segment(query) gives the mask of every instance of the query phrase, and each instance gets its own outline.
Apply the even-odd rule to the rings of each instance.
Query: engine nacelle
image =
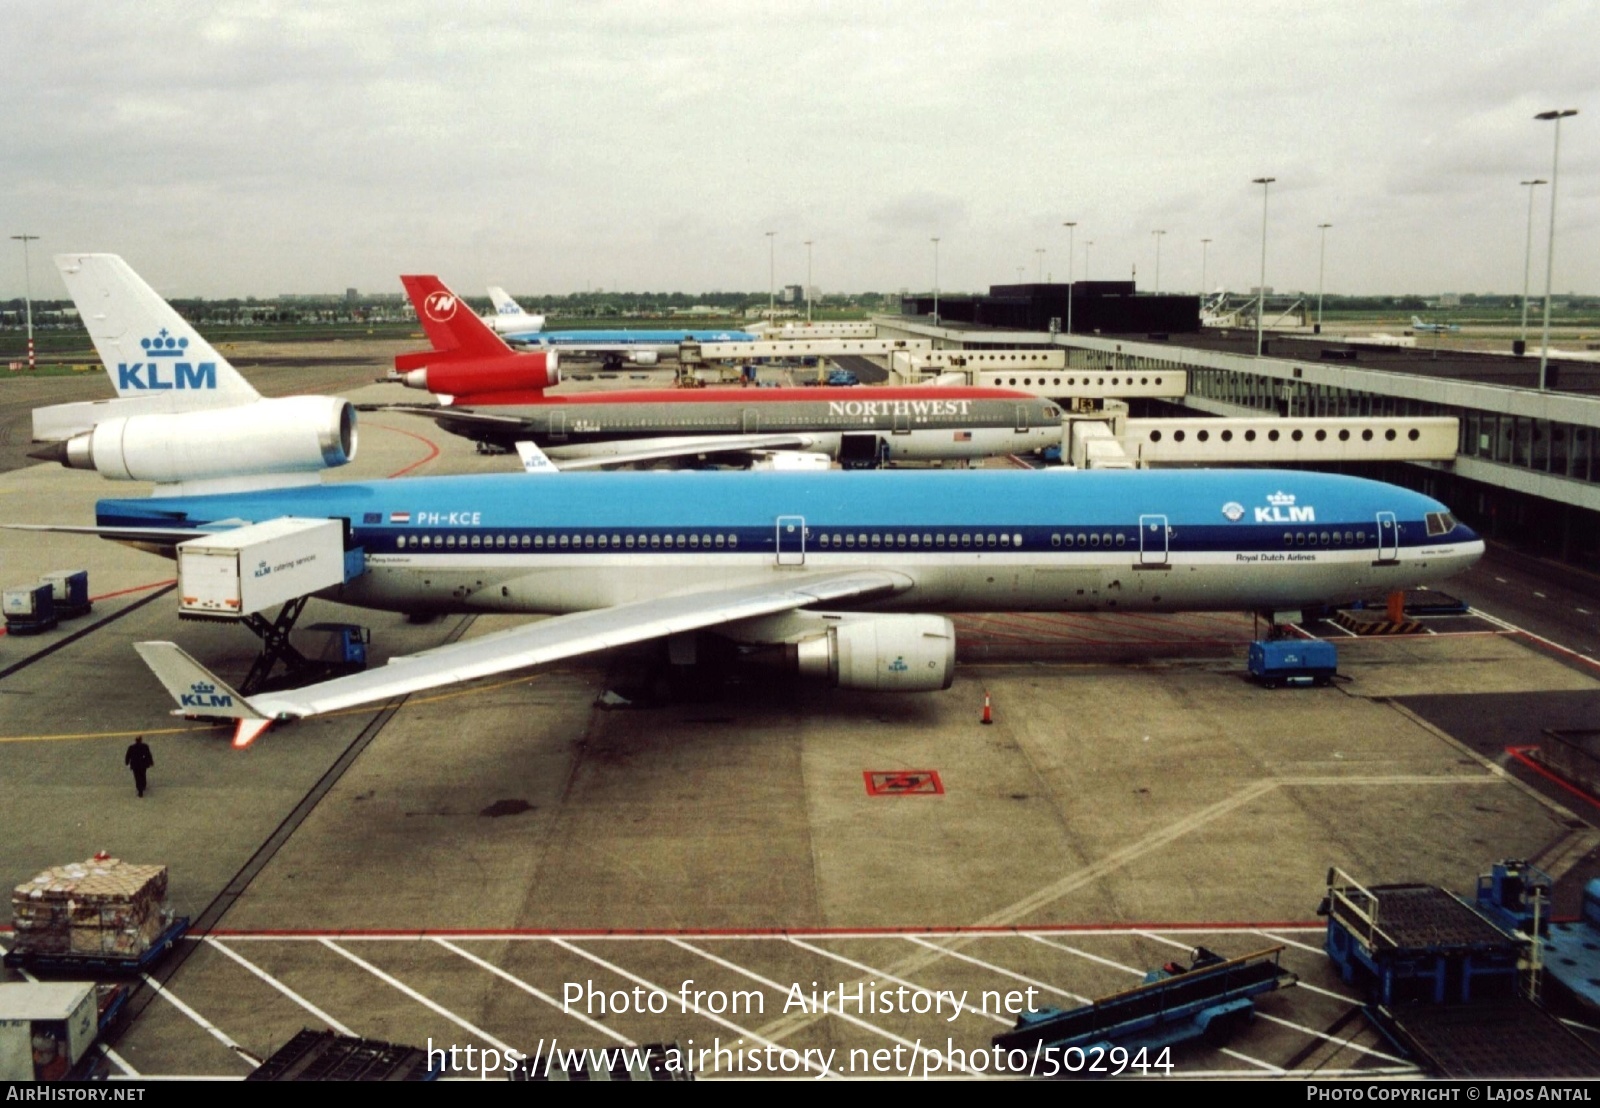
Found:
[[[949,689],[954,679],[956,637],[952,621],[942,616],[893,614],[869,615],[831,617],[825,634],[801,641],[795,646],[797,667],[801,675],[824,678],[839,688],[887,691],[929,691]]]
[[[399,380],[408,387],[428,390],[437,395],[485,397],[491,394],[537,392],[559,383],[558,352],[548,351],[509,354],[497,357],[438,362],[400,373]]]
[[[107,478],[173,483],[232,477],[313,472],[346,464],[354,458],[357,444],[356,411],[348,401],[336,397],[306,396],[263,400],[235,407],[170,414],[152,414],[113,418],[97,424],[94,429],[55,446],[53,456],[70,468],[94,469]]]
[[[659,352],[654,350],[640,350],[629,353],[629,361],[633,364],[641,366],[654,366],[659,364],[660,358]]]

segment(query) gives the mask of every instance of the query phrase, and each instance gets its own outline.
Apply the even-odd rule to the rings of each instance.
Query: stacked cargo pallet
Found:
[[[84,862],[52,867],[15,888],[12,894],[14,949],[17,954],[139,957],[173,922],[165,903],[168,881],[167,867],[158,865],[138,865],[102,855]]]

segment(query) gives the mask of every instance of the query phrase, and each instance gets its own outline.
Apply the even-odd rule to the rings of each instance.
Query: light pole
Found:
[[[1253,183],[1263,184],[1263,223],[1262,227],[1260,280],[1258,291],[1256,356],[1262,356],[1262,334],[1264,310],[1266,251],[1267,217],[1267,201],[1270,184],[1276,180],[1272,177],[1253,178]]]
[[[807,278],[806,289],[807,323],[809,326],[812,322],[812,248],[813,240],[805,240],[804,244],[807,252]]]
[[[1528,188],[1529,196],[1525,253],[1525,262],[1524,285],[1519,346],[1515,353],[1519,356],[1525,353],[1529,299],[1529,283],[1531,267],[1531,241],[1534,195],[1534,187],[1550,183],[1542,178],[1519,182]]]
[[[1024,267],[1018,265],[1017,270],[1018,275],[1017,279],[1019,286],[1023,281]]]
[[[1067,333],[1071,335],[1073,328],[1072,320],[1073,310],[1074,260],[1074,240],[1076,221],[1067,221],[1062,224],[1069,230],[1069,260],[1067,320]]]
[[[1156,230],[1151,233],[1155,237],[1156,247],[1156,258],[1154,291],[1157,296],[1160,292],[1160,262],[1162,237],[1166,234],[1166,230]]]
[[[1037,259],[1037,274],[1036,279],[1039,283],[1043,283],[1043,265],[1045,252],[1045,248],[1036,248],[1035,252]]]
[[[1549,238],[1547,250],[1547,267],[1543,319],[1542,345],[1538,379],[1538,387],[1542,392],[1546,387],[1553,270],[1553,258],[1559,148],[1560,119],[1578,114],[1576,109],[1559,109],[1539,113],[1535,118],[1539,120],[1553,120],[1555,124],[1554,147],[1552,166]]]
[[[1085,258],[1085,278],[1086,282],[1091,280],[1089,261],[1090,261],[1090,250],[1094,244],[1093,240],[1086,241]]]
[[[1331,223],[1318,224],[1321,240],[1319,251],[1319,273],[1318,312],[1315,333],[1320,335],[1322,329],[1324,274],[1326,230],[1332,227]]]
[[[934,277],[934,288],[933,321],[936,327],[939,323],[939,266],[938,247],[940,238],[936,236],[931,239],[933,245]]]
[[[775,231],[764,232],[769,240],[769,306],[768,321],[770,325],[775,319]]]
[[[1202,238],[1202,279],[1200,293],[1203,301],[1208,292],[1207,269],[1207,257],[1208,247],[1212,239],[1208,238]]]
[[[23,245],[25,274],[25,305],[28,367],[31,372],[35,368],[35,349],[31,317],[31,279],[28,255],[28,242],[37,240],[39,236],[26,234],[10,236],[14,240],[21,241]]]

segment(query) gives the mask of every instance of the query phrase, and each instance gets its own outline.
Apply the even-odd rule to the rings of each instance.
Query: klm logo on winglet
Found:
[[[1310,506],[1295,506],[1295,496],[1280,491],[1266,496],[1270,507],[1255,507],[1254,518],[1256,522],[1268,523],[1315,522],[1314,508]]]
[[[180,705],[185,708],[230,708],[234,706],[233,698],[225,694],[218,694],[215,685],[205,682],[197,682],[190,686],[191,691],[179,697]]]
[[[147,362],[117,363],[117,390],[196,390],[217,388],[217,368],[214,362],[194,363],[180,360],[187,355],[188,339],[172,337],[165,328],[154,337],[140,340]]]

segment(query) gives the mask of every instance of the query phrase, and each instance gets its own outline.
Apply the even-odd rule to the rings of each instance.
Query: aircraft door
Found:
[[[1140,566],[1166,566],[1168,562],[1169,537],[1170,531],[1166,515],[1141,515],[1139,520],[1140,530]]]
[[[780,566],[803,566],[805,561],[805,546],[806,530],[804,516],[779,516],[776,522],[776,564]]]
[[[1378,558],[1376,564],[1394,564],[1398,562],[1398,550],[1399,538],[1397,521],[1394,512],[1377,512]]]
[[[1015,430],[1019,432],[1026,432],[1030,427],[1030,423],[1029,410],[1027,405],[1020,404],[1015,406]]]
[[[742,431],[748,435],[760,432],[760,412],[755,409],[744,409],[742,413]]]
[[[893,415],[892,432],[897,435],[909,434],[911,430],[909,412],[897,411]]]
[[[566,412],[562,411],[552,411],[549,416],[549,433],[553,438],[565,439],[567,435]]]

